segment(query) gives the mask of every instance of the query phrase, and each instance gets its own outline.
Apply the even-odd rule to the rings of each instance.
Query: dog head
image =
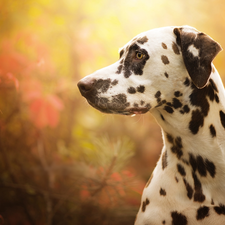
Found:
[[[145,113],[154,108],[159,107],[168,102],[172,102],[174,95],[174,89],[182,90],[185,78],[189,77],[190,79],[198,89],[204,88],[208,82],[212,69],[212,61],[221,49],[220,45],[207,35],[199,32],[193,28],[188,26],[182,27],[167,27],[155,29],[139,34],[119,50],[120,57],[119,61],[107,67],[97,71],[81,80],[78,84],[81,94],[87,99],[88,103],[97,109],[105,113],[113,113],[127,115]],[[176,94],[179,95],[179,90]]]

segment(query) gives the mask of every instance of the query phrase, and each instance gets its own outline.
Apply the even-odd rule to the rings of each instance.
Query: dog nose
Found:
[[[87,77],[79,81],[77,85],[82,95],[82,96],[86,97],[88,93],[89,93],[93,90],[94,84],[96,80],[93,78]]]

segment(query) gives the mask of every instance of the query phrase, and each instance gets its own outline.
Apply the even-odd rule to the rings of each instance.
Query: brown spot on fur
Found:
[[[137,42],[141,44],[143,44],[147,42],[148,40],[149,39],[145,36],[143,37],[138,39]]]
[[[174,42],[173,41],[172,48],[175,54],[179,55],[180,53],[179,49],[176,43]]]
[[[163,55],[161,57],[162,62],[166,65],[167,64],[169,64],[169,60],[167,56]]]
[[[169,76],[167,72],[164,73],[164,74],[167,79]]]
[[[162,47],[165,49],[167,49],[167,45],[166,44],[162,42]]]

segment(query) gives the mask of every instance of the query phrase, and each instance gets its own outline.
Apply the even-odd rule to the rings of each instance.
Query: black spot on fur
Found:
[[[214,205],[214,202],[212,198],[211,201],[211,205]]]
[[[162,196],[166,196],[166,191],[165,190],[161,188],[160,191],[160,195]]]
[[[186,176],[186,173],[184,168],[181,164],[177,164],[177,168],[179,173],[183,176]]]
[[[165,150],[162,155],[162,169],[164,170],[167,166],[167,150]]]
[[[215,206],[214,209],[217,214],[221,215],[221,214],[225,215],[225,205],[221,204],[219,206]]]
[[[215,127],[211,124],[209,128],[210,130],[211,136],[214,137],[216,136],[216,132]]]
[[[143,104],[145,103],[142,99],[140,103],[141,105],[145,105]]]
[[[207,159],[204,160],[201,156],[197,156],[196,159],[193,154],[189,153],[189,163],[191,164],[193,172],[195,172],[197,169],[201,176],[206,176],[207,170],[213,179],[214,178],[216,173],[216,168],[213,162],[212,162]]]
[[[172,104],[175,109],[182,107],[182,103],[178,100],[179,99],[173,98],[173,103]]]
[[[169,60],[167,56],[163,55],[161,57],[162,62],[166,65],[167,64],[169,64]]]
[[[189,78],[186,78],[184,82],[184,85],[188,87],[190,85],[190,81]]]
[[[184,164],[189,165],[189,162],[185,159],[181,159],[183,163],[186,163]]]
[[[182,141],[181,137],[177,137],[175,140],[175,144],[178,148],[182,148],[183,146],[182,145]]]
[[[148,40],[149,39],[145,36],[143,37],[138,39],[137,42],[141,44],[143,44],[147,42]]]
[[[192,199],[193,193],[193,189],[189,183],[187,182],[185,178],[183,178],[184,183],[187,191],[187,195],[189,199]]]
[[[175,54],[179,55],[180,53],[179,49],[175,42],[173,42],[172,47],[173,50]]]
[[[155,95],[155,98],[159,98],[161,96],[161,92],[159,91],[157,91]]]
[[[215,94],[215,100],[218,104],[219,102],[219,98],[217,94]]]
[[[199,128],[203,126],[204,122],[204,118],[202,113],[197,109],[192,111],[192,116],[191,120],[189,124],[189,128],[190,130],[193,134],[197,134],[199,130]]]
[[[225,115],[223,111],[220,111],[220,118],[222,126],[225,128]]]
[[[208,103],[207,96],[212,101],[216,100],[217,102],[218,97],[215,93],[216,92],[218,92],[218,90],[213,80],[211,78],[209,84],[205,87],[201,89],[196,88],[193,84],[192,87],[193,91],[191,95],[189,96],[191,104],[195,106],[199,106],[201,108],[201,112],[204,116],[205,117],[207,116],[210,108],[209,101]],[[216,95],[217,97],[215,97]]]
[[[137,92],[144,93],[145,89],[145,86],[141,85],[137,87]]]
[[[213,162],[212,162],[207,159],[205,161],[205,165],[207,170],[213,179],[215,176],[216,172],[216,168]]]
[[[112,96],[112,109],[116,108],[115,109],[119,108],[123,109],[127,107],[129,105],[125,104],[127,103],[127,98],[125,94],[117,94],[119,95]]]
[[[179,180],[175,175],[175,179],[178,184]]]
[[[97,94],[97,90],[101,90],[105,91],[108,87],[108,84],[107,86],[103,86],[107,84],[107,83],[102,82],[104,83],[99,82],[96,87],[100,89],[93,89],[93,91],[89,93],[88,99],[88,103],[94,107],[95,108],[104,113],[119,113],[123,114],[124,109],[130,105],[130,104],[131,103],[127,102],[127,98],[125,94],[120,94],[112,96],[112,100],[110,101],[106,98],[100,98],[96,96]]]
[[[146,63],[149,58],[148,52],[144,49],[141,49],[138,45],[134,43],[130,47],[127,55],[124,62],[124,66],[123,68],[124,72],[124,76],[125,78],[129,78],[129,77],[132,73],[132,72],[136,75],[142,75],[143,73],[143,69]],[[141,60],[135,60],[135,55],[137,51],[143,52],[142,53],[146,56]]]
[[[182,139],[180,137],[176,137],[175,140],[174,146],[171,148],[172,152],[174,152],[177,156],[179,160],[183,154],[182,149],[183,148],[182,143]]]
[[[127,92],[131,94],[135,94],[136,93],[136,89],[133,87],[129,87],[127,91]]]
[[[162,106],[162,102],[160,97],[156,99],[158,100],[157,101],[158,105],[156,107],[160,106],[161,104]]]
[[[182,142],[182,141],[180,137],[178,137],[174,139],[171,135],[167,134],[167,140],[172,144],[171,151],[175,154],[176,154],[178,159],[180,159],[183,154],[182,147],[183,149]]]
[[[193,84],[192,87],[194,89],[191,95],[189,96],[191,104],[195,106],[197,106],[201,107],[201,113],[205,116],[209,115],[208,114],[209,108],[209,106],[210,108],[209,103],[206,97],[208,96],[209,92],[210,89],[208,87],[202,88],[204,89],[200,89],[196,88]]]
[[[120,54],[120,59],[122,57],[124,53],[124,49],[122,49],[119,54]]]
[[[164,43],[162,43],[162,47],[165,49],[167,49],[167,45]]]
[[[190,111],[190,109],[188,105],[185,105],[183,108],[184,113],[189,113]]]
[[[164,220],[163,219],[162,224],[166,224],[166,221]]]
[[[217,86],[216,85],[212,79],[209,79],[209,81],[212,87],[215,92],[218,92]]]
[[[101,91],[103,93],[107,92],[107,91],[109,88],[111,83],[111,79],[105,79],[107,80],[100,79],[96,81],[95,86],[96,89]]]
[[[162,120],[165,121],[165,119],[161,113],[160,115]]]
[[[177,212],[178,211],[173,211],[175,212],[171,212],[172,221],[172,225],[187,225],[187,220],[186,216],[182,214]]]
[[[136,108],[138,108],[138,104],[136,103],[135,103],[132,105]]]
[[[146,208],[146,207],[150,202],[147,197],[145,201],[143,201],[142,206],[142,212],[145,212]]]
[[[173,144],[174,139],[171,135],[167,133],[167,135],[166,136],[169,143]]]
[[[205,164],[203,158],[201,156],[197,156],[196,160],[197,164],[197,169],[200,175],[205,177],[207,173]]]
[[[196,219],[199,220],[201,220],[208,216],[209,216],[209,207],[205,206],[201,206],[203,207],[200,207],[197,211]]]
[[[180,91],[175,91],[174,93],[175,97],[179,97],[183,95]]]
[[[183,110],[178,111],[182,114],[185,114]]]
[[[169,106],[165,106],[164,109],[164,110],[171,114],[174,112],[173,108]]]
[[[117,69],[116,74],[120,74],[122,70],[123,66],[124,65],[120,65]]]
[[[194,156],[192,155],[194,154],[189,153],[189,163],[191,164],[193,172],[194,171],[195,172],[197,168],[197,162]]]
[[[111,84],[114,86],[118,84],[118,80],[115,79]]]
[[[195,189],[194,197],[194,201],[200,202],[204,202],[205,198],[205,196],[202,191],[202,187],[201,183],[198,178],[194,172],[192,172],[192,176],[194,180],[194,191]]]
[[[144,106],[149,109],[151,108],[151,105],[149,103]]]
[[[166,71],[164,74],[166,77],[167,79],[169,76],[167,72]]]
[[[213,88],[208,88],[208,95],[209,99],[213,102],[215,98],[215,94]]]

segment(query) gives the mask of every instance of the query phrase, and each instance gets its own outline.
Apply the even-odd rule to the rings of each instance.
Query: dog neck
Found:
[[[163,132],[164,140],[164,144],[168,145],[168,136],[177,137],[181,137],[189,147],[189,151],[201,154],[204,154],[201,149],[204,145],[207,150],[211,147],[223,150],[225,155],[225,142],[224,138],[225,134],[225,91],[220,77],[217,71],[214,68],[207,85],[202,89],[197,89],[191,81],[186,78],[183,83],[185,84],[183,88],[178,91],[177,97],[174,96],[163,105],[152,110],[152,113],[161,127]]]
[[[225,179],[225,166],[224,162],[225,158],[225,104],[225,97],[223,84],[217,71],[215,70],[210,79],[211,79],[206,87],[202,89],[198,89],[190,83],[187,88],[182,91],[179,98],[178,98],[182,106],[178,107],[174,107],[171,103],[166,105],[173,107],[173,113],[168,113],[164,105],[151,111],[162,129],[164,144],[162,154],[157,166],[160,169],[168,165],[169,176],[179,174],[186,182],[195,183],[193,184],[197,190],[196,183],[201,182],[201,190],[199,193],[195,190],[194,201],[204,202],[206,197],[209,203],[214,197],[214,201],[219,202],[219,197],[225,188],[224,184],[218,181]],[[206,187],[208,188],[210,194],[203,196],[202,191]],[[189,102],[188,108],[184,112],[184,105],[187,105],[187,102]],[[201,98],[201,102],[197,101]],[[211,186],[209,188],[209,181]]]

